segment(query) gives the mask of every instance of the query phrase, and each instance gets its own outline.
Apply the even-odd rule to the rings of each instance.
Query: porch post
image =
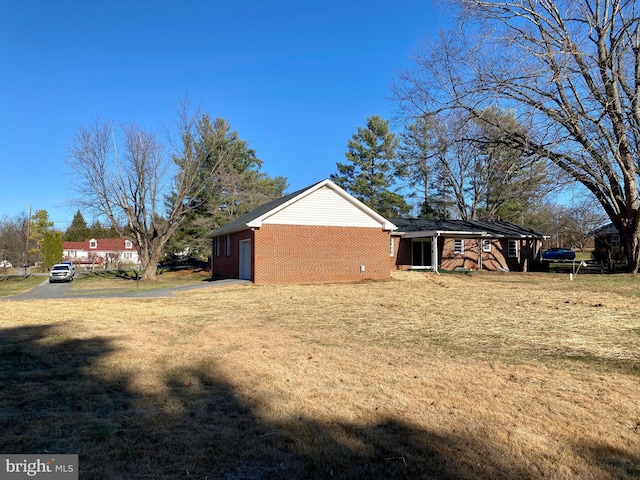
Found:
[[[436,273],[438,273],[438,234],[437,232],[432,236],[431,247],[431,261],[432,271]]]
[[[210,270],[210,280],[213,281],[214,279],[214,267],[215,247],[215,238],[212,238],[211,242],[211,246],[210,265],[209,264]]]

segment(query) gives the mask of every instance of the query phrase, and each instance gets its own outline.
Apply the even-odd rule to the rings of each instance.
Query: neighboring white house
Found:
[[[93,238],[78,242],[63,242],[63,255],[64,259],[80,265],[104,265],[117,267],[122,264],[139,264],[139,258],[137,250],[134,244],[130,240],[114,238],[116,239],[98,239]]]

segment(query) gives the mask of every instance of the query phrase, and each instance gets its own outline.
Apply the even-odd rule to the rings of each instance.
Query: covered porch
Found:
[[[433,219],[392,219],[398,229],[392,233],[392,253],[393,261],[392,270],[430,270],[436,272],[440,270],[453,270],[528,271],[539,256],[544,235],[530,229],[507,222],[472,221]]]
[[[482,270],[483,266],[482,246],[487,242],[491,242],[491,237],[487,232],[459,231],[444,231],[435,231],[408,232],[396,235],[399,250],[395,256],[397,269],[426,270],[436,272],[440,269],[454,269],[458,268]]]

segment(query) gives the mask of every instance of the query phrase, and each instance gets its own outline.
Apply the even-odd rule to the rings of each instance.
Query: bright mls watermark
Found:
[[[31,454],[27,455],[11,454],[0,455],[0,480],[24,479],[69,480],[78,480],[78,455],[47,455]]]

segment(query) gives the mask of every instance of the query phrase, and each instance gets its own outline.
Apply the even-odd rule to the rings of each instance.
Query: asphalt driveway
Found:
[[[102,291],[94,292],[91,290],[70,290],[71,283],[49,283],[48,278],[35,288],[29,291],[0,299],[6,301],[29,300],[63,299],[82,298],[159,298],[172,296],[175,292],[194,289],[209,288],[213,288],[226,285],[245,285],[253,283],[246,280],[239,280],[233,279],[208,282],[202,282],[197,284],[151,290],[129,291],[131,290],[113,291]]]

